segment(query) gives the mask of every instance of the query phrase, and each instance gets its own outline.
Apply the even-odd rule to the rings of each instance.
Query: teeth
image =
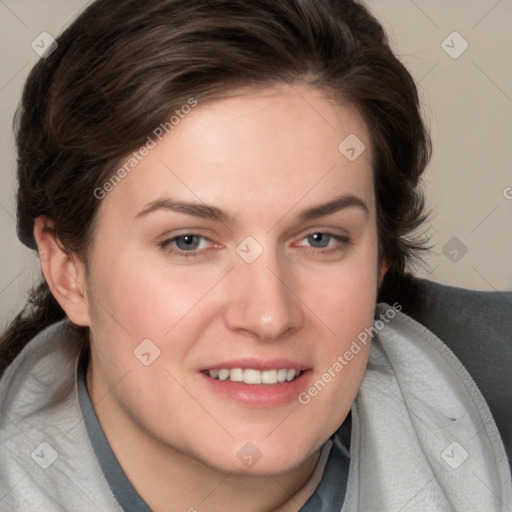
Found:
[[[232,369],[216,369],[208,371],[208,375],[212,378],[223,381],[228,379],[234,382],[243,382],[248,385],[263,384],[271,385],[287,381],[291,381],[300,376],[300,371],[285,368],[261,371],[254,369],[247,369],[236,368]]]
[[[278,371],[276,370],[271,370],[267,371],[262,371],[261,382],[264,384],[273,384],[277,383],[277,375]]]
[[[239,368],[234,368],[236,369],[231,369],[229,372],[229,377],[231,381],[236,382],[243,382],[244,380],[244,374],[243,370]]]
[[[249,384],[261,384],[262,380],[262,372],[261,372],[257,370],[250,369],[248,369],[244,371],[244,383]]]

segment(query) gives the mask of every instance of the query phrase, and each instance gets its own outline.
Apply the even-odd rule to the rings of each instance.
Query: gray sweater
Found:
[[[418,281],[418,292],[422,296],[416,309],[408,314],[425,326],[443,341],[456,355],[475,381],[489,406],[504,442],[509,460],[512,461],[512,292],[481,292],[442,285],[428,281]]]

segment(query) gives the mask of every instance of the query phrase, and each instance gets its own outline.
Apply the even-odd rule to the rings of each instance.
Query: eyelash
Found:
[[[210,239],[202,235],[195,233],[191,232],[180,235],[174,237],[163,241],[158,245],[169,253],[181,257],[185,257],[187,258],[200,256],[202,252],[209,249],[202,249],[198,250],[196,249],[188,251],[182,250],[172,245],[174,243],[179,239],[187,237],[195,237],[200,239],[203,241],[211,242]]]
[[[190,232],[167,239],[158,244],[160,247],[170,254],[185,258],[197,257],[202,255],[211,248],[199,249],[195,249],[188,251],[180,249],[172,245],[178,240],[187,237],[196,237],[211,244],[213,242],[207,237],[196,233]],[[307,247],[308,252],[318,255],[330,255],[338,253],[346,249],[346,247],[352,245],[352,240],[347,235],[340,235],[324,231],[313,231],[304,235],[298,242],[301,242],[314,235],[321,235],[328,236],[332,240],[339,242],[335,248],[329,247],[323,248]],[[295,243],[292,245],[296,246],[299,244]]]
[[[308,251],[315,254],[326,255],[330,255],[338,253],[345,250],[347,246],[351,245],[351,240],[348,236],[344,235],[340,235],[328,232],[320,231],[314,231],[305,235],[300,241],[302,241],[313,235],[323,235],[328,237],[332,240],[337,242],[336,246],[323,248],[307,247]]]

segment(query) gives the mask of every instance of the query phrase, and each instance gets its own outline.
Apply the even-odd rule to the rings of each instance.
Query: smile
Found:
[[[248,385],[258,385],[262,384],[273,385],[292,381],[299,377],[301,373],[299,370],[294,369],[282,368],[266,370],[235,368],[230,369],[224,368],[212,369],[205,372],[208,376],[215,380],[226,381],[228,380],[233,382],[244,383]]]

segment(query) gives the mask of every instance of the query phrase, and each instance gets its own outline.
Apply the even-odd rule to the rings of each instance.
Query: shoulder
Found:
[[[406,275],[402,281],[384,296],[383,300],[391,304],[397,301],[402,307],[402,311],[426,327],[440,338],[459,356],[474,356],[475,352],[491,356],[488,349],[492,347],[505,357],[512,357],[512,291],[479,291],[444,285],[435,282]]]
[[[425,280],[417,280],[417,285],[421,292],[421,299],[408,314],[435,334],[449,346],[475,376],[482,373],[482,377],[491,374],[490,369],[496,367],[511,368],[506,362],[512,361],[512,292],[484,292],[448,286]]]
[[[69,510],[84,511],[91,510],[91,500],[102,510],[120,510],[103,477],[88,438],[77,397],[76,380],[76,367],[81,347],[64,321],[50,326],[29,342],[7,369],[0,380],[0,510]]]
[[[449,286],[408,276],[410,288],[414,289],[414,303],[408,308],[406,292],[397,294],[396,301],[404,300],[403,309],[410,316],[431,331],[447,345],[463,364],[476,383],[487,402],[493,415],[506,447],[508,455],[512,460],[512,373],[510,369],[512,365],[512,292],[493,291],[489,292],[477,291]]]

